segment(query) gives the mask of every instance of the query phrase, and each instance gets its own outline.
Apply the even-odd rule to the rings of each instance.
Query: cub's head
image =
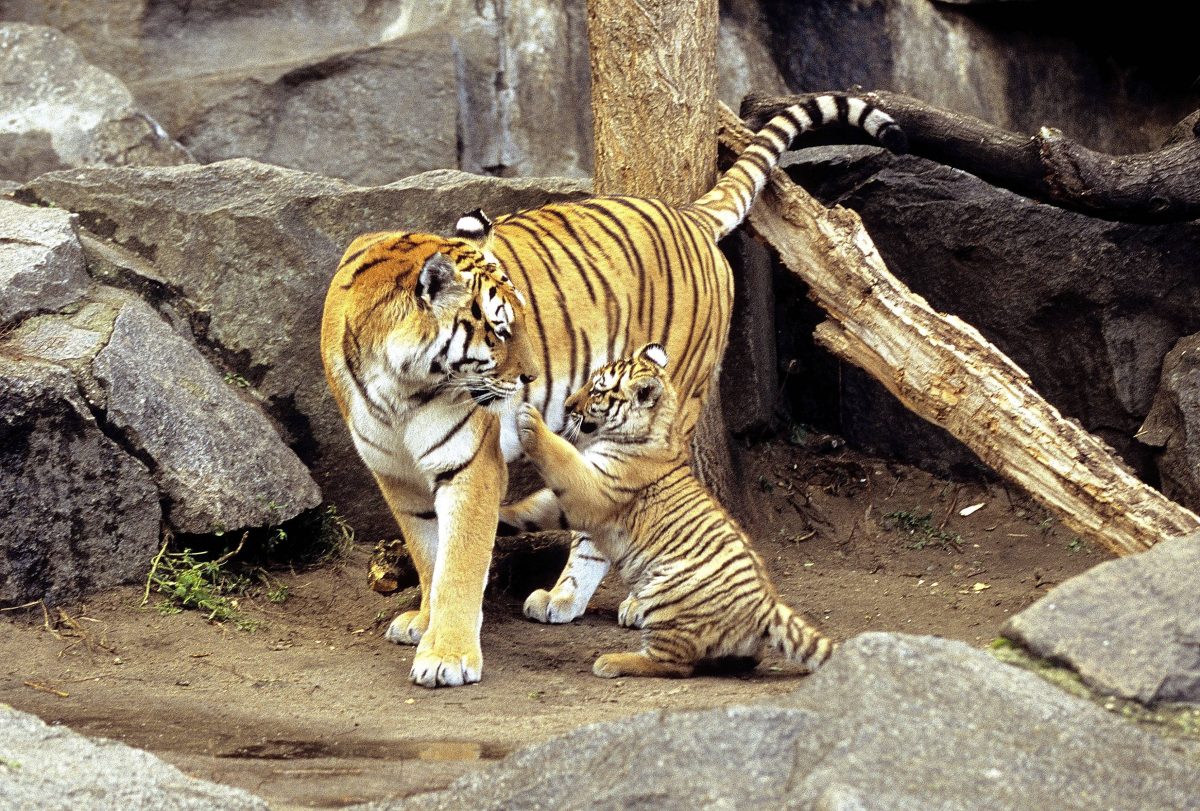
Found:
[[[526,331],[524,299],[490,252],[491,223],[479,210],[461,217],[453,237],[401,232],[371,234],[358,237],[346,251],[327,296],[322,335],[323,354],[329,369],[331,355],[344,355],[348,375],[385,374],[418,403],[443,395],[471,398],[483,406],[511,396],[519,387],[533,380],[540,370]],[[371,381],[358,379],[354,384],[368,388]]]
[[[631,357],[616,360],[597,369],[585,385],[566,400],[567,424],[563,434],[584,446],[594,439],[617,437],[664,438],[669,435],[677,408],[676,394],[666,372],[668,360],[665,350],[660,344],[652,343],[639,348]]]

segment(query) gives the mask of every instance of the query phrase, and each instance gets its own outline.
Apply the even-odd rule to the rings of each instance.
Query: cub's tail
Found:
[[[897,123],[888,115],[863,99],[848,94],[824,94],[785,108],[764,124],[750,144],[710,191],[687,207],[713,223],[716,240],[725,237],[742,223],[780,158],[797,136],[812,129],[835,124],[861,129],[892,151],[903,152],[907,147],[907,137]]]
[[[825,662],[838,645],[786,605],[778,602],[767,625],[766,634],[771,645],[783,654],[787,659],[802,663],[811,671],[815,670]]]

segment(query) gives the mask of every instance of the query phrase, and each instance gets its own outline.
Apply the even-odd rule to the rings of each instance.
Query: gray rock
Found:
[[[464,104],[459,115],[462,151],[459,169],[501,176],[589,176],[593,162],[589,59],[587,49],[585,3],[581,0],[484,0],[453,0],[448,5],[447,29],[453,31],[461,75],[460,90]]]
[[[1161,382],[1145,421],[1135,437],[1142,443],[1162,450],[1155,455],[1162,491],[1170,498],[1195,510],[1200,510],[1200,384],[1200,335],[1190,335],[1179,339],[1162,362]]]
[[[1200,772],[1197,745],[1163,740],[964,644],[937,639],[875,633],[852,639],[796,692],[759,706],[651,714],[588,726],[518,752],[492,768],[465,775],[447,790],[372,807],[391,809],[563,809],[700,808],[888,809],[892,810],[1034,808],[1075,809],[1117,808],[1194,809]]]
[[[202,77],[190,76],[143,80],[133,86],[141,103],[154,112],[199,161],[207,163],[235,156],[342,178],[363,185],[380,185],[421,171],[457,165],[456,119],[458,107],[454,53],[449,35],[427,31],[419,35],[312,61],[259,65]]]
[[[78,39],[88,57],[125,80],[141,103],[204,160],[249,157],[349,179],[362,184],[385,182],[426,169],[455,167],[502,176],[586,175],[592,166],[589,73],[583,0],[443,0],[434,4],[397,0],[350,4],[293,0],[248,6],[227,2],[155,3],[139,0],[46,3],[35,0],[10,0],[4,6],[7,17],[56,26]]]
[[[237,528],[275,525],[321,503],[321,494],[301,460],[286,446],[262,412],[235,393],[236,384],[225,380],[199,353],[189,341],[176,333],[145,303],[131,296],[116,316],[108,342],[93,360],[92,369],[106,396],[106,421],[141,458],[149,460],[152,473],[166,501],[166,520],[179,533],[213,533]]]
[[[324,495],[368,537],[393,537],[394,523],[365,468],[361,465],[326,385],[319,355],[319,326],[326,286],[346,245],[359,233],[394,228],[448,232],[461,214],[479,206],[493,215],[587,194],[587,183],[567,180],[512,181],[448,171],[427,173],[387,186],[364,190],[336,180],[240,160],[200,167],[100,169],[41,176],[21,193],[79,212],[83,225],[130,249],[138,260],[121,269],[116,251],[99,256],[89,247],[89,259],[107,266],[107,277],[144,290],[185,314],[202,340],[229,360],[263,396],[270,411],[289,433],[285,438],[311,466]],[[154,278],[140,276],[149,265]]]
[[[103,811],[109,809],[153,809],[164,811],[207,811],[218,808],[228,811],[267,811],[267,802],[244,791],[193,778],[149,753],[110,740],[86,738],[64,727],[47,725],[36,717],[0,704],[0,807],[17,811]]]
[[[15,359],[11,346],[0,347],[0,603],[14,604],[39,599],[59,601],[143,577],[158,544],[161,515],[157,488],[143,464],[125,452],[102,432],[66,368],[31,359]]]
[[[73,41],[51,28],[14,23],[0,24],[0,103],[0,177],[25,180],[51,170],[88,165],[177,164],[189,161],[188,154],[154,121],[138,110],[129,91],[116,77],[88,64]]]
[[[771,46],[783,76],[796,93],[860,86],[902,92],[941,107],[972,115],[1002,127],[1032,134],[1044,125],[1060,129],[1071,138],[1094,149],[1115,153],[1143,152],[1161,145],[1174,124],[1195,109],[1195,99],[1182,85],[1164,78],[1194,71],[1192,64],[1174,63],[1170,55],[1188,52],[1191,33],[1182,7],[1140,20],[1114,5],[1089,14],[1085,25],[1069,7],[1043,3],[1005,3],[999,8],[970,12],[924,0],[897,0],[849,3],[839,0],[821,0],[799,4],[785,0],[764,0],[762,4],[771,33]]]
[[[75,218],[66,211],[44,208],[33,208],[0,199],[0,327],[35,313],[53,311],[70,304],[80,296],[89,283],[82,248],[77,237]]]
[[[1200,703],[1200,593],[1197,589],[1197,574],[1200,570],[1200,533],[1162,541],[1148,551],[1129,557],[1108,561],[1057,586],[1039,601],[1008,620],[1002,632],[1040,657],[1068,664],[1089,684],[1102,691],[1146,703],[1181,701]]]
[[[971,175],[910,156],[894,156],[877,149],[816,148],[803,151],[788,170],[826,204],[840,203],[858,212],[891,271],[939,311],[951,313],[972,324],[1030,375],[1035,388],[1051,403],[1110,444],[1134,467],[1145,472],[1151,464],[1148,449],[1133,439],[1146,416],[1158,384],[1158,363],[1178,337],[1200,331],[1200,284],[1192,259],[1200,253],[1200,224],[1139,225],[1107,221],[1036,202],[988,184]],[[914,462],[947,453],[945,436],[898,406],[874,384],[864,387],[861,373],[850,372],[843,383],[841,419],[845,435],[866,449],[890,452]],[[827,385],[819,377],[808,385]],[[974,459],[963,450],[961,460]]]

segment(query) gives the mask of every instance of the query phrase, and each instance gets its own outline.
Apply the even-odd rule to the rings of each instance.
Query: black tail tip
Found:
[[[909,148],[909,144],[907,135],[895,122],[891,122],[884,127],[878,134],[877,138],[880,143],[890,151],[896,154],[906,154]]]

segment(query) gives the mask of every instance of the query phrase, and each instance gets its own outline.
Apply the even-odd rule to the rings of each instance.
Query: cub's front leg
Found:
[[[606,490],[604,481],[594,466],[569,442],[551,431],[533,405],[524,404],[518,414],[517,422],[522,448],[558,501],[569,525],[574,529],[588,531],[598,529],[606,517],[600,494]]]

